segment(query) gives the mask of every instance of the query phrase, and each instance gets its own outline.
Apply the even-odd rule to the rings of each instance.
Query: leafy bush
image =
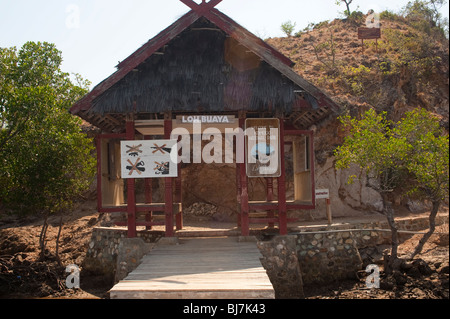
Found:
[[[41,213],[45,215],[59,212],[70,206],[73,199],[84,191],[93,180],[95,161],[90,153],[93,148],[92,140],[80,131],[80,120],[68,113],[68,109],[75,101],[87,92],[87,82],[78,77],[83,86],[71,83],[70,75],[59,70],[62,60],[61,54],[52,43],[28,42],[18,51],[14,48],[0,50],[0,60],[1,77],[0,86],[0,122],[2,129],[0,133],[0,194],[1,204],[11,210],[21,213]]]

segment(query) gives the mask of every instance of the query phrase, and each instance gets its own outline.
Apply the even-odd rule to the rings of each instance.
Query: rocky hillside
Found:
[[[449,41],[440,35],[431,35],[409,25],[408,20],[399,16],[381,19],[382,38],[378,40],[365,40],[363,48],[356,29],[364,26],[364,17],[356,21],[337,19],[331,22],[322,22],[303,32],[299,32],[295,37],[267,39],[268,43],[296,62],[295,71],[322,89],[343,106],[344,110],[356,114],[362,109],[374,107],[378,110],[386,111],[394,119],[400,119],[404,112],[416,107],[422,107],[441,116],[443,125],[448,129],[449,105]]]
[[[392,120],[400,120],[404,113],[418,107],[424,108],[440,117],[442,126],[449,130],[449,52],[448,41],[443,35],[422,30],[403,17],[386,12],[381,15],[381,26],[382,38],[377,40],[365,40],[364,47],[358,37],[358,27],[364,26],[365,16],[359,18],[318,23],[292,37],[267,39],[267,42],[296,62],[295,71],[323,90],[342,106],[341,114],[337,114],[318,127],[313,127],[316,131],[316,188],[330,188],[335,213],[339,215],[352,215],[359,212],[377,211],[381,209],[380,196],[372,190],[364,187],[365,181],[349,186],[346,181],[349,172],[335,171],[333,163],[333,151],[343,140],[344,134],[339,127],[338,116],[346,113],[355,116],[372,107],[379,111],[385,111]],[[422,204],[409,198],[399,198],[396,203],[414,212],[425,208]],[[352,174],[358,173],[355,169]]]

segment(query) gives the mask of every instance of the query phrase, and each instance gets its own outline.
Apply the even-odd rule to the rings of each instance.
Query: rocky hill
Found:
[[[313,25],[308,29],[291,37],[267,39],[267,42],[296,62],[295,71],[323,90],[343,107],[340,113],[332,117],[318,127],[313,127],[316,132],[316,188],[330,188],[330,193],[339,195],[332,198],[334,210],[338,215],[351,215],[358,212],[380,211],[381,207],[380,197],[372,190],[365,187],[365,180],[350,186],[346,184],[347,174],[358,174],[356,170],[344,172],[335,171],[333,161],[333,150],[342,143],[344,134],[339,127],[338,116],[344,114],[356,116],[370,108],[387,112],[389,118],[397,121],[408,111],[418,107],[424,108],[440,117],[442,126],[448,131],[449,127],[449,54],[448,39],[441,34],[426,29],[422,30],[406,18],[385,11],[381,16],[381,40],[364,40],[364,48],[358,37],[358,27],[363,27],[366,16],[361,16],[351,19],[338,19]],[[396,204],[413,212],[425,209],[423,204],[410,198],[398,198]]]

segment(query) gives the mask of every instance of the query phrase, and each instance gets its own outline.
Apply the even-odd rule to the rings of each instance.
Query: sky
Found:
[[[62,71],[70,73],[78,73],[84,78],[92,82],[91,88],[116,71],[115,66],[131,54],[146,42],[190,10],[187,6],[177,0],[0,0],[0,47],[21,47],[26,41],[44,41],[54,43],[62,53],[63,58]],[[334,0],[223,0],[216,8],[223,12],[253,33],[262,38],[283,36],[280,25],[289,20],[296,23],[296,31],[302,30],[309,24],[342,17],[345,5],[338,6]],[[398,13],[410,0],[354,0],[351,6],[352,10],[358,9],[366,14],[371,8],[378,12],[388,9]],[[443,16],[448,17],[448,3],[442,10]],[[195,0],[198,4],[202,0]]]

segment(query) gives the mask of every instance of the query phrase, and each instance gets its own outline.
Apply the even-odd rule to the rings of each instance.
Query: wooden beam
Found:
[[[102,139],[99,135],[96,138],[96,142],[97,162],[97,210],[100,212],[102,208],[103,203],[102,194],[102,168],[101,164],[102,160]]]
[[[175,202],[180,203],[182,203],[182,180],[181,167],[181,163],[182,162],[178,163],[178,176],[175,180]],[[177,211],[176,216],[176,229],[178,230],[182,230],[183,228],[183,210],[182,205],[179,206],[181,206],[179,210]]]
[[[309,135],[310,137],[310,144],[309,142],[310,150],[310,160],[311,180],[311,189],[312,195],[311,193],[312,202],[312,206],[313,204],[315,210],[316,201],[315,196],[315,156],[314,137],[314,131],[310,131]]]
[[[136,229],[136,207],[135,184],[135,180],[136,179],[132,178],[127,180],[127,216],[128,234],[128,238],[135,238],[137,234]],[[132,116],[128,116],[126,123],[126,140],[135,140],[135,134],[134,119]]]
[[[248,184],[248,178],[246,172],[246,167],[245,163],[239,163],[240,169],[240,187],[241,191],[240,195],[241,211],[241,236],[249,236],[249,207]],[[245,117],[239,117],[239,126],[245,131]],[[247,156],[246,151],[244,146],[244,156]]]
[[[220,3],[223,0],[210,0],[209,2],[205,2],[205,0],[200,4],[198,4],[195,2],[191,0],[179,0],[197,13],[201,15],[209,11]]]
[[[273,201],[273,179],[272,177],[268,177],[267,179],[266,177],[266,200],[269,202]],[[271,209],[270,208],[267,212],[267,217],[270,218],[274,218],[274,211]],[[273,222],[269,222],[268,224],[269,228],[273,228],[274,227],[274,223]]]
[[[280,146],[279,150],[281,155],[281,175],[278,179],[278,207],[279,223],[279,227],[280,235],[287,235],[287,214],[286,197],[285,174],[284,148],[284,138],[285,134],[284,129],[284,119],[280,117]]]
[[[165,229],[166,227],[165,234],[166,237],[174,237],[173,220],[173,178],[165,178]],[[167,114],[166,113],[164,123],[164,130],[165,134],[164,135],[165,139],[169,139],[171,134],[172,128],[172,117]]]

